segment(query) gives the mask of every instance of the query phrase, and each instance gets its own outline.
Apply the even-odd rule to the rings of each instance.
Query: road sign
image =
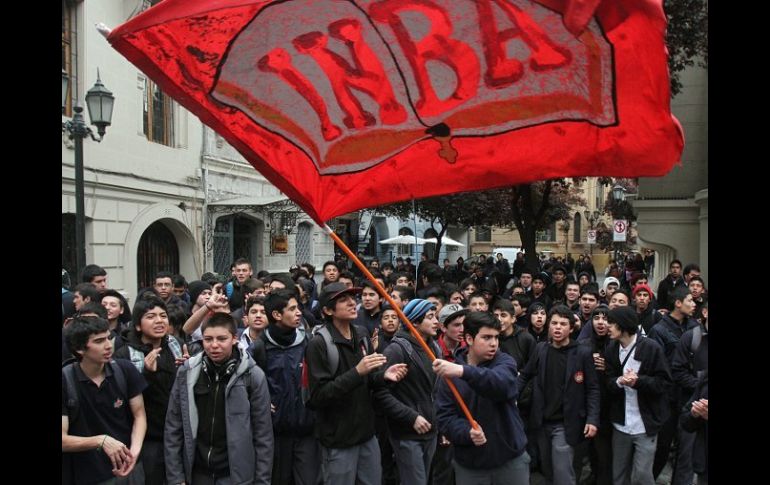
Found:
[[[594,229],[589,229],[587,232],[587,243],[590,244],[596,244],[596,239],[597,231]]]
[[[613,242],[625,242],[627,239],[627,220],[613,220]]]

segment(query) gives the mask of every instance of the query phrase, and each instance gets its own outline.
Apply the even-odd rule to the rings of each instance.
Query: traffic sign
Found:
[[[627,239],[627,220],[613,220],[613,242],[625,242]]]
[[[597,231],[594,229],[589,229],[587,232],[587,243],[590,244],[596,244],[596,239]]]

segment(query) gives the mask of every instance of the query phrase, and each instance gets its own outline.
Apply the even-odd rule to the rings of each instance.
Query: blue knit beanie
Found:
[[[417,323],[422,320],[425,314],[432,309],[435,310],[435,305],[431,302],[424,299],[411,299],[403,309],[404,313],[410,321],[410,322]]]

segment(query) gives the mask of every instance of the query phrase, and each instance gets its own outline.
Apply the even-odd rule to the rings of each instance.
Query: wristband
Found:
[[[106,440],[108,436],[108,435],[105,434],[103,439],[101,443],[97,448],[96,450],[99,451],[101,451]]]

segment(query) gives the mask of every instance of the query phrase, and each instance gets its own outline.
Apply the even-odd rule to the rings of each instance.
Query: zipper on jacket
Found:
[[[215,389],[213,405],[212,421],[211,425],[210,442],[210,447],[207,454],[207,461],[208,469],[211,470],[211,465],[210,461],[211,455],[213,451],[214,427],[216,416],[216,406],[218,395],[218,390],[220,385],[219,374],[215,372]]]

